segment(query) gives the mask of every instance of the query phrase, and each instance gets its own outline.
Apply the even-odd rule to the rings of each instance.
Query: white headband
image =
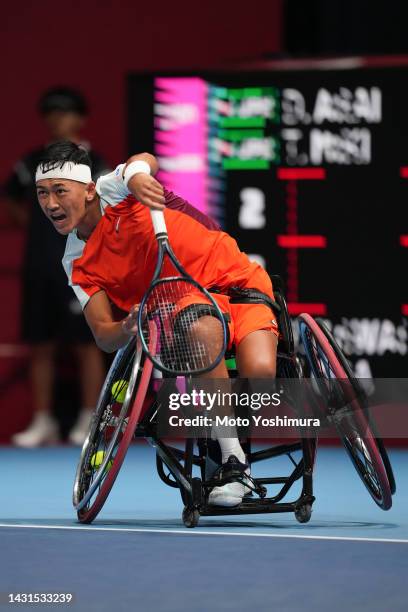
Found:
[[[76,164],[72,162],[65,162],[62,168],[59,166],[44,172],[41,164],[37,167],[35,179],[37,181],[47,179],[65,179],[72,180],[87,184],[92,181],[91,168],[84,164]]]

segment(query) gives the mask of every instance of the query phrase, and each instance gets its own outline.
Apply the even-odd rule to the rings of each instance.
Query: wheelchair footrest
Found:
[[[262,500],[258,498],[254,499],[244,497],[243,501],[238,506],[232,507],[227,507],[210,505],[202,506],[200,509],[200,514],[204,516],[229,515],[257,514],[270,513],[291,512],[295,511],[295,503],[277,503],[267,498]]]

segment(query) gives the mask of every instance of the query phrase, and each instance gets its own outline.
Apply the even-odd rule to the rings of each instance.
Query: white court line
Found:
[[[408,544],[408,539],[376,538],[345,536],[302,535],[291,534],[231,532],[219,531],[203,531],[199,529],[160,529],[138,528],[102,527],[91,526],[87,527],[82,525],[74,526],[50,525],[20,524],[16,524],[0,523],[0,528],[42,529],[68,530],[85,531],[93,531],[134,533],[148,533],[173,534],[199,536],[214,536],[251,537],[274,538],[283,538],[309,540],[343,541],[364,542],[395,543],[404,544]]]

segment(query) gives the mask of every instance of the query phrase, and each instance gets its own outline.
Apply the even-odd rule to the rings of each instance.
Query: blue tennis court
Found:
[[[198,528],[187,530],[181,520],[182,506],[178,491],[163,485],[156,474],[154,450],[142,444],[130,448],[123,468],[104,508],[91,526],[78,525],[71,501],[71,491],[79,450],[70,447],[37,449],[33,452],[6,448],[0,450],[2,470],[2,507],[0,521],[2,603],[9,592],[69,592],[75,595],[71,607],[76,610],[152,610],[160,612],[187,609],[194,611],[221,610],[273,609],[288,610],[303,609],[318,610],[406,610],[405,584],[408,567],[408,495],[405,485],[408,462],[408,452],[398,450],[389,451],[398,482],[393,508],[388,513],[378,509],[366,492],[342,448],[319,450],[315,478],[316,503],[310,524],[300,525],[291,514],[236,517],[201,517]],[[284,467],[284,458],[274,462],[277,470]],[[35,609],[52,609],[36,603]],[[11,604],[3,603],[3,609],[12,608]]]

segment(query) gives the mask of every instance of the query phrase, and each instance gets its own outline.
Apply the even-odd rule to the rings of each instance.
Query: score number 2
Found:
[[[265,194],[261,189],[253,187],[246,187],[240,191],[239,198],[240,196],[241,205],[239,210],[238,221],[240,227],[244,229],[263,229],[266,225],[265,208],[266,210],[265,199]],[[247,256],[253,261],[258,262],[264,268],[266,264],[265,259],[262,255],[256,254],[251,254]]]

